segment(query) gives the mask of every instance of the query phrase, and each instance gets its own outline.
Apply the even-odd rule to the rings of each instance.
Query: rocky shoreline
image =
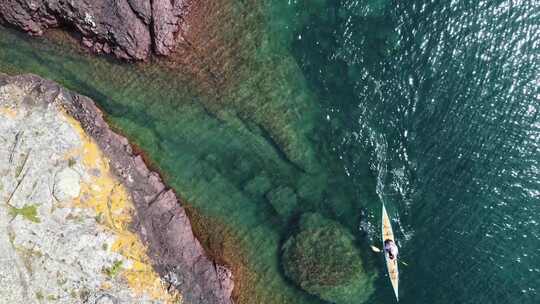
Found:
[[[102,152],[109,160],[110,169],[127,190],[131,197],[136,211],[133,219],[132,228],[148,247],[148,255],[155,270],[170,286],[181,292],[184,303],[203,304],[220,304],[233,303],[231,296],[234,285],[231,272],[227,268],[212,261],[208,258],[199,242],[193,234],[190,222],[175,193],[165,185],[158,174],[149,170],[141,156],[135,154],[127,139],[113,132],[106,123],[101,112],[91,99],[68,91],[57,84],[34,75],[8,76],[0,73],[0,88],[11,85],[27,88],[29,93],[25,100],[43,106],[59,106],[80,123],[85,133],[97,143]]]
[[[152,54],[167,56],[174,50],[182,24],[183,17],[189,10],[189,0],[92,0],[70,1],[40,0],[36,1],[24,0],[0,0],[0,23],[14,27],[33,35],[42,35],[49,28],[62,28],[71,33],[81,36],[81,43],[95,53],[111,54],[120,59],[133,60],[145,60]]]

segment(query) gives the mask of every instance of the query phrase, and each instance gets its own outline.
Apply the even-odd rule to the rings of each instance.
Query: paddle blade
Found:
[[[370,246],[373,252],[379,253],[382,251],[377,247],[372,245]]]

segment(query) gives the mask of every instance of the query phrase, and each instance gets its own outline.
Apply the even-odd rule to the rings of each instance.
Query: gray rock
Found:
[[[43,102],[43,98],[54,98],[56,91],[33,91],[33,83],[6,83],[0,82],[0,175],[0,303],[20,304],[35,303],[94,303],[85,300],[101,297],[103,286],[108,286],[107,293],[122,303],[163,303],[148,294],[138,294],[121,278],[108,275],[103,271],[116,263],[122,263],[122,270],[117,266],[118,271],[128,270],[134,261],[118,252],[108,249],[118,240],[119,236],[96,221],[96,212],[91,207],[82,205],[83,198],[78,200],[82,184],[88,185],[95,179],[91,168],[77,161],[73,154],[79,154],[83,146],[80,135],[66,119],[59,107]],[[93,195],[100,192],[85,192],[89,199],[98,199]]]
[[[80,123],[86,134],[95,140],[104,154],[110,161],[110,167],[120,182],[124,185],[131,195],[136,211],[134,228],[142,239],[149,247],[148,254],[157,272],[182,294],[184,303],[203,304],[225,304],[232,303],[231,295],[234,285],[231,272],[225,267],[216,264],[207,257],[201,245],[194,236],[189,219],[174,192],[164,185],[158,174],[150,171],[140,156],[133,154],[133,150],[125,138],[113,132],[103,119],[103,115],[91,99],[73,93],[62,88],[56,84],[33,75],[27,75],[11,77],[0,74],[0,93],[5,86],[17,86],[33,92],[40,92],[33,95],[45,107],[61,107]]]

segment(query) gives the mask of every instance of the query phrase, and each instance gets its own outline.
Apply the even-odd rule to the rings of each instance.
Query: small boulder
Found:
[[[358,248],[354,245],[354,237],[347,229],[337,222],[326,218],[316,213],[307,213],[301,217],[298,231],[285,242],[282,248],[282,263],[286,276],[300,286],[303,290],[324,300],[338,304],[356,304],[366,302],[374,290],[373,284],[376,274],[367,273],[364,268]]]
[[[297,197],[293,189],[284,186],[280,186],[270,191],[266,194],[266,197],[274,209],[281,217],[286,218],[290,217],[293,214],[297,207],[298,203]]]

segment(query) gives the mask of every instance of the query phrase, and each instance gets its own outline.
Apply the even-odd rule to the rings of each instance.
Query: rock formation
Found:
[[[0,297],[7,296],[1,290],[9,291],[10,303],[31,303],[49,297],[60,303],[71,303],[90,300],[96,303],[166,303],[170,303],[169,294],[175,289],[180,292],[183,303],[204,304],[223,304],[232,303],[231,295],[233,287],[232,274],[227,268],[211,261],[193,234],[190,223],[174,192],[166,187],[158,174],[148,169],[141,156],[135,155],[127,139],[111,131],[104,120],[101,112],[89,98],[72,93],[51,82],[32,75],[16,76],[12,77],[0,74],[0,199],[0,229],[7,233],[0,233],[0,250],[3,256],[20,266],[13,267],[0,260],[0,277],[8,277],[10,281],[0,280]],[[54,276],[56,281],[48,283],[48,276]],[[120,272],[123,280],[115,279]]]
[[[338,223],[315,213],[307,213],[301,216],[298,232],[290,237],[283,246],[282,257],[283,267],[286,275],[303,289],[309,293],[317,296],[324,300],[338,304],[364,303],[374,291],[373,283],[375,274],[368,274],[364,268],[360,254],[354,243],[354,238],[349,231]]]
[[[168,55],[174,50],[176,38],[182,19],[188,8],[186,0],[69,0],[0,0],[0,22],[20,29],[33,35],[42,35],[47,28],[61,27],[81,35],[82,44],[97,53],[110,53],[119,58],[131,60],[144,60],[153,52],[158,55]]]

